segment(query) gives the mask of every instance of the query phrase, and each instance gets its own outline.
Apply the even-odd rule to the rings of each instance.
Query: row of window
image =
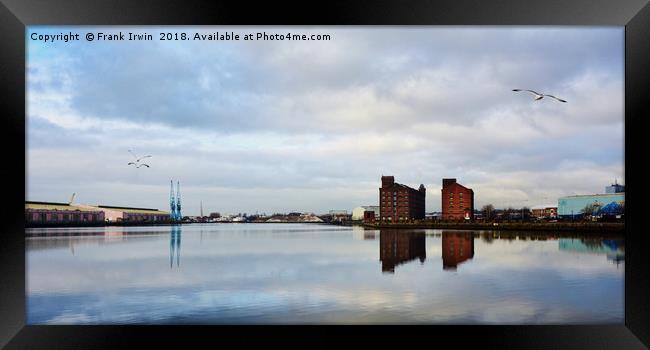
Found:
[[[50,214],[48,219],[47,213],[31,213],[31,215],[26,215],[27,221],[39,222],[44,222],[48,221],[53,222],[63,222],[96,221],[101,220],[101,216],[97,214],[81,214],[77,213],[73,214],[60,214]]]
[[[123,220],[128,221],[156,221],[161,220],[169,217],[146,215],[126,215],[125,219]]]
[[[398,219],[398,221],[410,220],[410,218],[405,216],[399,216]],[[390,216],[386,216],[388,217],[382,217],[382,220],[385,221],[392,221],[392,217]]]
[[[25,215],[26,222],[94,222],[103,220],[103,216],[100,214],[88,214],[78,213],[64,214],[56,213],[50,214],[42,212],[40,213],[30,213]],[[167,219],[167,216],[155,215],[127,215],[124,221],[155,221]]]

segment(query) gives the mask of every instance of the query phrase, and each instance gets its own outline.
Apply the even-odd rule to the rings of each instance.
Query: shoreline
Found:
[[[512,223],[466,223],[455,223],[451,222],[443,223],[411,223],[389,224],[365,224],[357,222],[335,223],[300,222],[275,222],[263,224],[284,224],[288,223],[297,224],[311,224],[349,227],[354,226],[360,226],[366,229],[372,229],[376,230],[387,229],[393,230],[426,229],[473,230],[497,232],[502,231],[532,232],[540,234],[573,233],[595,234],[602,233],[625,234],[625,223],[619,223]],[[46,226],[26,226],[25,236],[81,235],[93,234],[89,232],[60,233],[56,232],[66,228],[88,228],[142,226],[166,226],[200,224],[206,223],[193,223],[148,223],[142,224],[132,223],[92,225],[68,225]],[[55,229],[48,232],[27,232],[28,229]],[[224,224],[219,222],[210,224]],[[97,232],[98,236],[104,232]],[[235,223],[239,224],[249,224],[247,223]]]
[[[473,230],[496,231],[523,231],[556,232],[560,231],[564,232],[599,233],[605,232],[616,233],[625,233],[625,223],[523,223],[514,223],[509,223],[416,223],[386,224],[363,224],[364,227],[376,229],[442,229]]]

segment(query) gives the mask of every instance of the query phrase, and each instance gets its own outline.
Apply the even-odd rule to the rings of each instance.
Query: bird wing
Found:
[[[542,95],[532,90],[524,89],[526,90],[522,89],[513,89],[513,91],[518,91],[516,92],[523,91],[527,91],[532,93],[536,95]]]
[[[553,98],[562,102],[566,102],[565,103],[568,101],[559,98],[552,95],[544,95],[552,98]]]
[[[126,165],[133,165],[136,163],[132,162],[130,162]]]
[[[132,154],[137,160],[138,158],[129,148],[128,152]]]
[[[145,167],[149,168],[149,165],[142,163],[144,164],[141,164],[138,168],[142,166],[147,166]]]
[[[153,157],[151,155],[147,155],[145,156],[144,156],[138,159],[139,160],[146,158]]]

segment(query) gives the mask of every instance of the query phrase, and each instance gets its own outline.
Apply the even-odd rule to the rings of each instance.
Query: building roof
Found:
[[[473,192],[473,190],[472,189],[465,186],[457,182],[453,182],[448,184],[447,187],[458,186],[469,191]],[[445,187],[444,184],[443,187]]]
[[[97,208],[113,210],[122,211],[127,213],[131,213],[154,214],[163,214],[167,215],[170,213],[156,209],[146,208],[124,207],[111,206],[99,205]]]
[[[536,210],[540,209],[557,208],[557,204],[549,204],[545,205],[537,205],[530,208]]]
[[[617,193],[611,193],[597,194],[579,195],[575,195],[560,197],[559,199],[573,198],[588,197],[601,197],[603,196],[620,197],[622,194],[623,196],[625,192],[619,192]]]
[[[417,189],[415,189],[406,185],[395,182],[392,187],[387,187],[390,188],[398,187],[402,188],[415,191],[420,191]],[[421,186],[423,186],[422,184]]]
[[[66,203],[48,202],[30,201],[25,201],[25,209],[44,210],[51,210],[74,211],[99,211],[101,210],[83,208],[73,205]]]

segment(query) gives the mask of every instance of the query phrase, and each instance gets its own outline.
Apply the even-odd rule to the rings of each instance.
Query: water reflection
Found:
[[[593,234],[438,230],[354,230],[350,227],[298,224],[192,224],[194,225],[106,228],[86,236],[71,228],[71,235],[41,236],[26,238],[26,263],[27,323],[32,324],[243,324],[358,323],[501,324],[619,323],[624,321],[624,240],[620,235]],[[184,268],[180,269],[181,237],[184,245]]]
[[[178,268],[180,264],[180,259],[181,237],[181,225],[174,225],[171,227],[170,238],[170,268],[173,268],[173,263],[174,255],[176,255],[176,263]]]
[[[604,254],[608,260],[618,265],[625,260],[625,251],[624,240],[620,239],[582,238],[560,238],[558,243],[559,251],[569,251],[581,253],[598,254]]]
[[[442,231],[442,250],[443,270],[450,270],[455,271],[458,265],[474,257],[474,235],[470,232],[456,232]]]
[[[422,264],[426,260],[425,237],[424,232],[407,232],[396,230],[384,229],[380,231],[380,259],[382,263],[382,272],[394,273],[395,267],[400,264],[408,262],[418,258]]]

